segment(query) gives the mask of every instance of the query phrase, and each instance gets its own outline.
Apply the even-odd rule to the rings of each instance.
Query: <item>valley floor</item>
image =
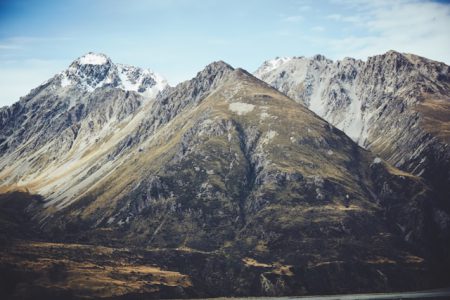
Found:
[[[64,243],[58,243],[18,240],[13,240],[0,248],[0,295],[2,299],[148,299],[171,298],[200,298],[211,297],[211,284],[216,284],[218,293],[226,293],[227,287],[225,283],[221,286],[214,279],[237,276],[233,274],[225,274],[220,268],[227,264],[227,269],[240,269],[240,275],[235,278],[235,285],[240,280],[251,282],[258,268],[267,268],[267,266],[250,266],[248,261],[227,261],[223,255],[215,252],[202,252],[189,249],[143,249],[113,248],[100,246]],[[400,293],[367,294],[297,297],[270,297],[266,299],[312,299],[323,300],[340,299],[344,300],[361,299],[450,299],[450,289]],[[205,265],[213,263],[215,271],[208,269]],[[218,298],[222,299],[259,299],[257,298]],[[238,265],[244,266],[242,271]],[[242,292],[246,291],[242,285]]]

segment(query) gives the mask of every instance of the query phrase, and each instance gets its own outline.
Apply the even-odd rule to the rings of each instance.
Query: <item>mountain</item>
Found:
[[[76,181],[53,182],[55,188],[50,188],[48,181],[52,178],[64,175],[74,165],[82,163],[86,166],[96,158],[85,154],[100,146],[103,152],[110,144],[105,145],[105,141],[111,138],[126,134],[127,124],[143,106],[149,105],[160,91],[167,87],[166,81],[151,71],[133,67],[113,64],[105,55],[89,53],[73,62],[68,69],[56,75],[10,107],[5,107],[0,110],[0,154],[2,155],[0,165],[0,179],[3,187],[26,184],[32,181],[37,182],[43,178],[47,183],[43,184],[49,191],[38,191],[47,196],[51,193],[59,193],[66,189],[62,185],[73,186]],[[80,168],[75,166],[72,171],[79,172]]]
[[[156,96],[149,97],[139,90],[125,90],[119,67],[104,56],[91,53],[75,61],[68,69],[36,89],[11,107],[3,109],[0,133],[3,138],[0,162],[0,236],[5,245],[0,250],[0,293],[12,299],[89,298],[139,299],[143,297],[182,298],[229,296],[263,296],[408,290],[448,285],[448,243],[437,226],[435,194],[419,176],[400,170],[378,156],[362,148],[344,133],[305,107],[242,69],[235,69],[221,60],[208,65],[192,79],[170,88],[162,83]],[[68,78],[71,84],[61,84],[62,78]]]
[[[450,241],[450,119],[450,67],[442,63],[411,54],[404,54],[393,51],[380,55],[374,56],[365,61],[348,58],[334,62],[320,55],[309,58],[302,57],[282,58],[266,61],[254,74],[259,78],[301,103],[344,132],[361,146],[371,151],[400,169],[423,178],[435,192],[436,204],[434,214],[440,231]]]

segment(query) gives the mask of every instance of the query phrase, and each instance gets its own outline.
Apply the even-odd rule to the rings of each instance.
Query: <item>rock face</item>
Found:
[[[0,133],[7,145],[0,160],[1,212],[14,212],[16,219],[0,213],[0,221],[9,229],[0,231],[9,248],[1,249],[0,271],[15,274],[17,288],[2,288],[7,295],[25,298],[29,289],[37,290],[42,296],[131,298],[148,297],[265,296],[418,289],[435,287],[449,283],[444,271],[448,266],[444,259],[448,249],[442,231],[435,228],[446,222],[446,213],[437,216],[432,192],[418,176],[402,171],[360,147],[346,135],[297,102],[241,69],[235,69],[223,62],[213,62],[191,80],[163,89],[155,98],[146,98],[137,91],[126,91],[104,67],[110,61],[102,56],[89,55],[76,64],[90,63],[81,73],[88,74],[81,87],[77,83],[52,90],[49,82],[10,108],[4,109]],[[19,244],[11,242],[11,235],[29,240],[28,227],[38,231],[34,236],[40,240],[40,244]],[[74,282],[81,280],[80,269],[95,274],[92,285],[80,290]],[[23,132],[19,120],[34,120]],[[52,279],[54,272],[67,274],[60,281]],[[103,281],[109,283],[106,293],[100,287]],[[44,274],[35,281],[28,279],[36,274]],[[39,115],[33,118],[33,102]],[[98,265],[108,265],[101,272]],[[25,220],[18,224],[13,219]]]
[[[344,132],[360,145],[399,168],[425,179],[427,183],[435,192],[436,207],[434,213],[438,219],[442,217],[439,227],[443,235],[450,237],[450,146],[450,67],[444,64],[411,54],[404,54],[393,51],[384,54],[368,58],[366,62],[349,58],[334,62],[319,55],[312,58],[297,57],[289,58],[279,58],[266,62],[255,72],[256,76],[301,103]]]

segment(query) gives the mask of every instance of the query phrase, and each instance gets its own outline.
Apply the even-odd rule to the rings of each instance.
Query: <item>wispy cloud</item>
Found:
[[[326,15],[326,19],[332,20],[334,21],[338,21],[350,23],[360,23],[364,21],[363,17],[357,15],[347,16],[339,14],[331,14],[327,16]]]
[[[450,26],[450,6],[434,2],[422,2],[410,0],[391,1],[332,0],[347,8],[358,12],[358,14],[347,15],[343,14],[332,14],[325,17],[336,22],[351,23],[352,32],[361,31],[366,34],[352,34],[340,39],[332,38],[322,41],[332,48],[337,57],[354,56],[361,58],[384,52],[391,49],[432,57],[448,62],[450,61],[450,36],[448,30]]]
[[[22,48],[18,45],[14,44],[0,44],[0,50],[16,50]]]
[[[291,16],[285,16],[281,18],[283,19],[280,19],[284,22],[295,23],[297,23],[303,20],[304,19],[303,16],[299,15],[295,15]]]
[[[2,39],[0,39],[0,49],[22,49],[26,47],[28,45],[34,45],[40,43],[59,42],[72,40],[72,38],[66,37],[42,37],[22,36],[15,36],[11,37],[7,37]]]

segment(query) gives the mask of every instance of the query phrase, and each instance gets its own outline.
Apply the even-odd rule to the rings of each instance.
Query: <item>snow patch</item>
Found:
[[[66,77],[68,76],[63,75],[61,79],[61,87],[66,87],[72,84],[72,82]]]
[[[277,57],[274,59],[265,61],[262,66],[257,72],[260,75],[271,72],[276,69],[283,65],[287,62],[293,59],[294,58],[288,57]]]
[[[79,59],[79,63],[81,64],[88,65],[102,65],[107,63],[107,58],[103,55],[101,54],[89,53]]]
[[[152,72],[147,69],[142,69],[135,67],[121,64],[117,64],[117,68],[120,81],[120,85],[119,87],[126,91],[134,91],[139,93],[150,98],[154,97],[168,85],[167,80],[160,75]],[[148,83],[149,80],[154,83]]]
[[[84,56],[80,57],[79,63],[83,65],[102,65],[107,63],[108,61],[104,55],[100,54],[93,53],[89,53]]]
[[[131,91],[139,92],[141,94],[150,98],[154,97],[168,85],[167,81],[160,74],[154,73],[147,69],[142,69],[127,65],[117,64],[119,76],[121,82],[121,86],[124,90]],[[149,85],[149,81],[152,82]]]
[[[381,163],[382,159],[381,161],[381,158],[377,157],[375,158],[374,158],[373,162],[374,164],[378,164]]]
[[[241,102],[234,102],[229,105],[229,110],[238,114],[239,115],[244,115],[252,111],[254,111],[253,110],[255,106],[252,104],[245,103]]]

